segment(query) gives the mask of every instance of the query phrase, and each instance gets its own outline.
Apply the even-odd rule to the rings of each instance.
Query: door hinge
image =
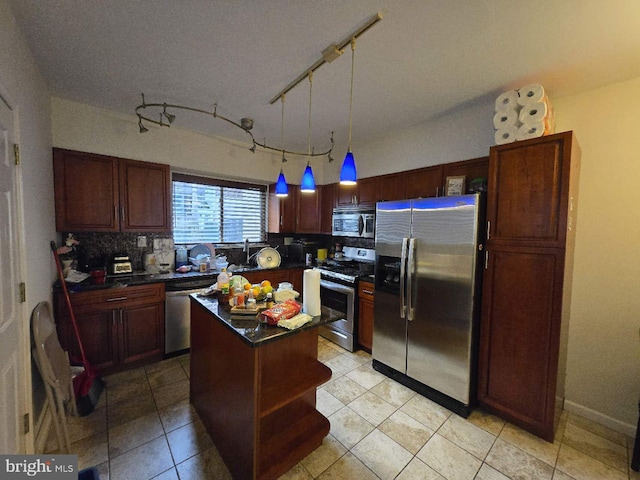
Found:
[[[14,164],[16,165],[20,165],[20,151],[18,143],[13,145],[14,153]]]
[[[25,303],[26,301],[26,284],[23,282],[22,281],[19,285],[19,289],[20,303]]]
[[[25,414],[24,415],[23,422],[23,426],[24,434],[28,434],[30,430],[30,415],[31,414],[27,413]]]

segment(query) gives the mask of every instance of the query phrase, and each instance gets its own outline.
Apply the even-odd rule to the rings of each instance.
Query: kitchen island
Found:
[[[215,298],[191,295],[191,347],[190,400],[234,478],[243,479],[275,479],[290,469],[321,444],[323,439],[329,432],[329,422],[316,408],[316,387],[331,379],[331,370],[317,360],[318,327],[331,321],[318,316],[304,326],[292,331],[251,320],[231,320],[228,307],[219,305]]]

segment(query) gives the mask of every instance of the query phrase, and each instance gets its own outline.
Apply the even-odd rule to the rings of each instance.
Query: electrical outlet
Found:
[[[146,236],[138,236],[137,239],[137,246],[140,248],[146,248],[147,244],[147,241]]]

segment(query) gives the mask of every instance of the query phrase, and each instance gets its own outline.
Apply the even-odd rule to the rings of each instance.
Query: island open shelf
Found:
[[[299,330],[289,331],[273,326],[244,324],[233,323],[225,308],[219,308],[216,301],[192,296],[191,315],[191,401],[234,478],[277,479],[321,444],[323,439],[329,432],[329,422],[316,408],[316,388],[331,378],[331,370],[317,360],[318,328],[324,322],[319,317]]]

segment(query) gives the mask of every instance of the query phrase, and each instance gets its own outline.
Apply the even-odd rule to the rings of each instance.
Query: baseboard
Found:
[[[40,454],[45,452],[46,445],[51,427],[52,427],[52,421],[51,410],[48,402],[44,402],[43,408],[34,425],[35,433],[35,444],[34,446],[36,454]]]
[[[616,431],[624,434],[632,438],[634,438],[636,434],[636,425],[626,423],[584,406],[565,399],[564,404],[564,409],[569,412],[574,413]]]

